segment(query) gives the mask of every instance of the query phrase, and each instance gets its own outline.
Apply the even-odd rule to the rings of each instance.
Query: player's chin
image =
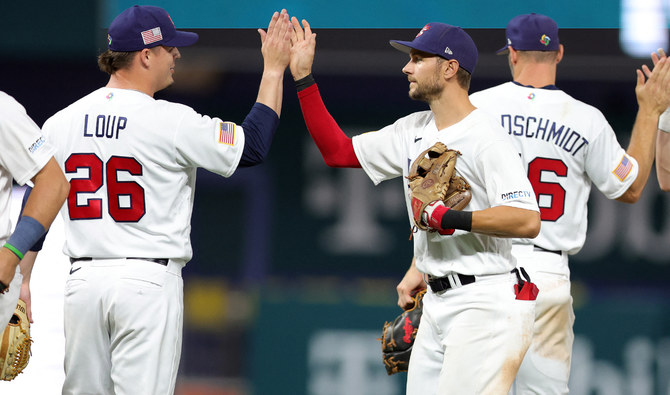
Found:
[[[410,83],[408,91],[408,95],[411,97],[416,94],[417,86],[416,88],[416,83]],[[415,85],[412,85],[413,84]]]
[[[421,92],[416,89],[410,89],[408,93],[409,98],[416,101],[425,101],[425,97]]]
[[[167,78],[163,85],[159,90],[165,89],[172,85],[174,83],[174,79],[173,78],[169,78],[168,80]]]

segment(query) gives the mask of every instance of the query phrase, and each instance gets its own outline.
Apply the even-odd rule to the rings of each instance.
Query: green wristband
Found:
[[[20,251],[12,245],[8,243],[5,243],[4,246],[6,248],[13,252],[21,261],[24,257],[24,254],[20,253],[22,252]]]

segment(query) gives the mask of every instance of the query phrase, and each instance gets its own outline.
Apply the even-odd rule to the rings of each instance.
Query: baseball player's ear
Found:
[[[518,53],[515,49],[510,46],[508,49],[508,55],[510,60],[512,64],[516,64],[518,59]]]
[[[559,48],[556,58],[556,62],[557,64],[560,63],[564,55],[564,47],[562,43],[561,45],[560,43]]]
[[[445,69],[445,76],[448,78],[455,76],[458,71],[459,67],[459,64],[457,60],[447,60],[447,66]]]
[[[145,49],[140,50],[138,54],[139,59],[143,67],[148,67],[150,55],[151,55],[151,49],[147,48],[143,48]]]

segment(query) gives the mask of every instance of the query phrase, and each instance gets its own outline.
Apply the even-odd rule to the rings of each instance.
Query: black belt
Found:
[[[160,264],[165,266],[169,265],[168,264],[169,259],[165,258],[152,258],[134,257],[130,257],[128,258],[108,258],[111,259],[131,259],[144,260]],[[94,258],[90,257],[86,257],[72,258],[71,256],[70,261],[72,263],[79,261],[90,261]]]
[[[562,255],[562,251],[556,250],[552,250],[546,249],[542,247],[535,245],[533,247],[534,252],[535,251],[539,251],[551,253]]]
[[[453,288],[449,280],[449,276],[436,278],[436,277],[428,276],[428,284],[431,288],[434,293],[438,293]],[[475,276],[471,275],[457,274],[455,273],[450,276],[457,277],[462,285],[466,285],[475,282]]]

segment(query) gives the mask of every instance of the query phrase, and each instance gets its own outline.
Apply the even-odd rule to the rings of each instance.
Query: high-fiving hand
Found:
[[[316,42],[316,33],[312,32],[309,24],[306,20],[302,19],[302,26],[296,17],[292,17],[291,20],[293,27],[293,31],[291,35],[291,43],[289,68],[293,77],[296,81],[310,75],[314,58]]]
[[[641,69],[637,69],[637,83],[635,91],[640,107],[647,106],[654,111],[657,116],[670,107],[670,61],[666,56],[664,51],[661,49],[651,55],[654,66],[652,71],[644,64]],[[647,79],[645,82],[645,75]]]
[[[258,29],[262,43],[261,50],[264,60],[264,66],[266,70],[280,70],[283,72],[288,65],[290,56],[289,50],[290,46],[291,31],[292,31],[287,10],[283,9],[281,13],[275,12],[271,19],[266,33],[263,29]]]

